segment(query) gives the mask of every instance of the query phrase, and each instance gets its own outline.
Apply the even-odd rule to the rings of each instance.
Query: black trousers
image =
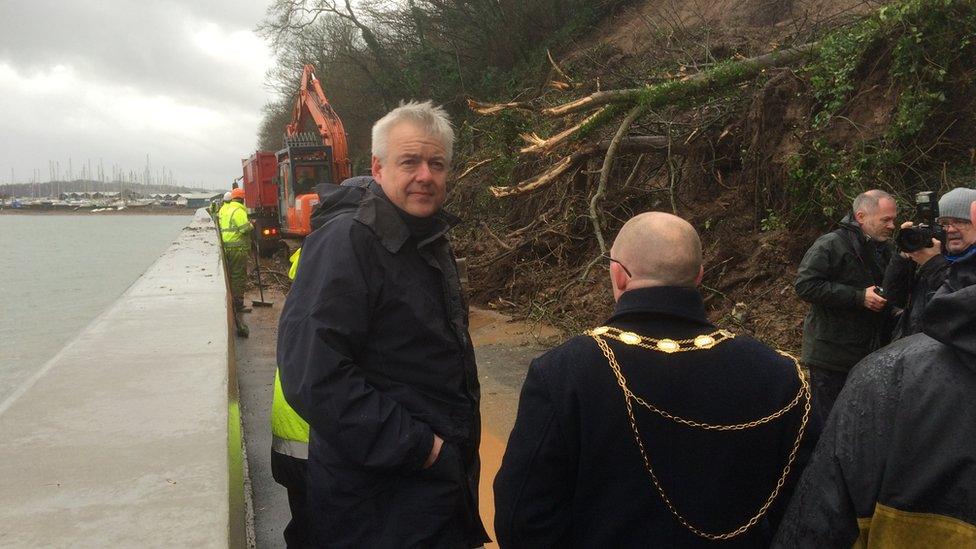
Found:
[[[810,366],[811,388],[813,398],[812,411],[819,417],[821,425],[825,425],[830,412],[840,392],[843,388],[849,373]]]
[[[306,479],[307,479],[307,460],[297,458],[276,452],[272,450],[271,455],[271,465],[272,475],[275,481],[287,489],[291,518],[283,533],[287,548],[301,548],[306,546],[309,532]]]

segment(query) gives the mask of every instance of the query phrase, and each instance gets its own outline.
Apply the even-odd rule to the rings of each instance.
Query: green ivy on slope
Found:
[[[973,84],[973,73],[976,68],[976,4],[970,0],[907,0],[883,7],[871,17],[832,33],[822,40],[819,60],[807,68],[817,108],[812,124],[813,135],[804,151],[794,159],[790,173],[797,206],[793,214],[794,221],[820,216],[831,218],[847,207],[852,197],[866,188],[881,186],[906,196],[916,189],[937,187],[941,169],[955,160],[949,147],[941,147],[941,140],[958,118],[956,110]],[[852,100],[871,71],[881,69],[887,64],[887,81],[881,83],[899,91],[890,122],[881,135],[852,144],[848,142],[832,143],[827,134],[832,122],[846,114]]]

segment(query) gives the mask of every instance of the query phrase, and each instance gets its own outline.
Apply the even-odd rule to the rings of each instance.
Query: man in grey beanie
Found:
[[[942,196],[939,201],[939,217],[937,221],[946,231],[946,258],[951,263],[955,263],[976,255],[976,229],[969,217],[971,204],[976,201],[976,189],[960,187],[950,191]]]
[[[944,250],[943,244],[933,238],[933,246],[910,252],[903,252],[893,257],[887,268],[884,281],[885,296],[890,304],[900,309],[892,336],[893,341],[922,331],[922,314],[930,299],[945,282],[952,264],[976,252],[976,231],[968,218],[970,205],[976,200],[976,190],[960,187],[943,195],[939,201],[939,217],[936,221],[944,228],[947,236]],[[901,230],[913,226],[912,221],[901,224]]]

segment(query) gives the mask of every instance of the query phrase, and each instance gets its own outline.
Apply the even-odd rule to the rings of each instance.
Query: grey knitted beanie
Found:
[[[958,187],[944,194],[939,200],[939,216],[964,219],[970,219],[970,206],[972,202],[976,201],[976,189],[971,189],[963,187]]]

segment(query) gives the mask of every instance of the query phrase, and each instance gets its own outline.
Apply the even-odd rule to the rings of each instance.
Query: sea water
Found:
[[[106,309],[155,262],[193,218],[189,215],[57,214],[24,215],[0,213],[0,404]]]

